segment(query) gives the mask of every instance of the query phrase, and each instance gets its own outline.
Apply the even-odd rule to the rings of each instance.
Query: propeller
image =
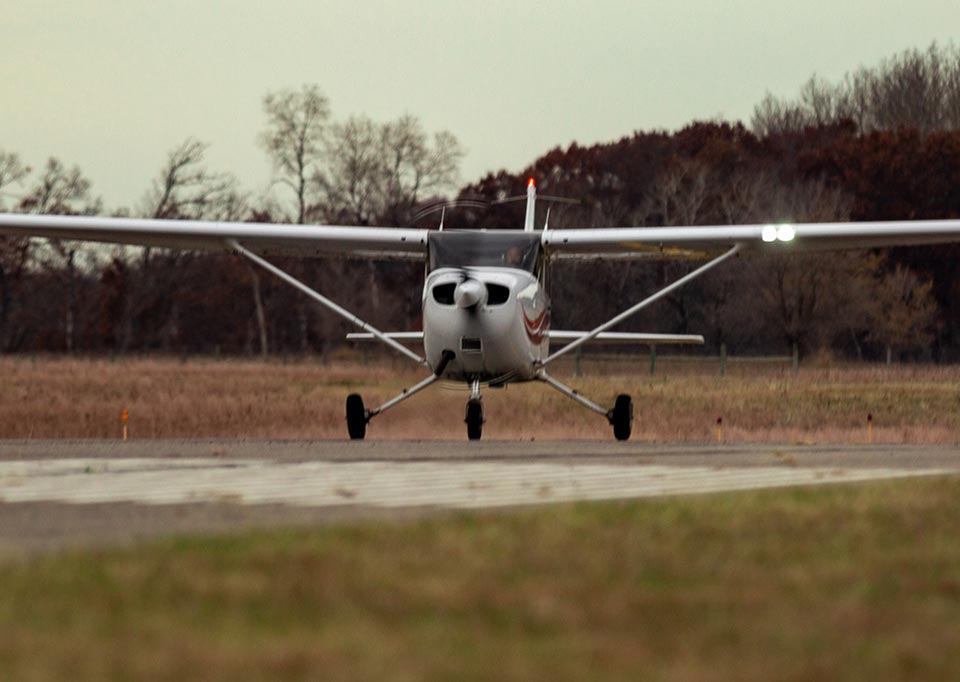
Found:
[[[486,299],[487,293],[486,287],[481,281],[468,277],[458,284],[454,292],[454,302],[459,308],[469,310],[476,310],[479,305]]]
[[[449,208],[463,208],[486,209],[490,206],[490,201],[483,199],[456,199],[458,200],[436,202],[428,205],[417,212],[412,217],[412,222],[416,222],[429,215],[440,211],[444,213]]]
[[[469,269],[465,267],[459,267],[457,271],[459,279],[453,294],[454,303],[461,309],[468,311],[470,313],[475,313],[481,304],[485,302],[487,297],[487,290],[485,285],[481,282],[473,277]]]
[[[436,286],[434,290],[444,289],[442,303],[453,304],[471,314],[475,314],[481,304],[487,300],[488,292],[485,284],[473,277],[469,268],[465,267],[450,268],[455,271],[457,277],[455,281],[446,280]]]

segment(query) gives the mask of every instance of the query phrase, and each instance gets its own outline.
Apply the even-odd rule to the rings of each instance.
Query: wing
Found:
[[[740,244],[742,249],[764,252],[783,252],[867,248],[904,245],[940,244],[960,241],[960,220],[936,220],[845,223],[821,223],[746,225],[572,229],[549,230],[543,234],[543,244],[550,255],[565,258],[636,258],[671,256],[695,256]]]
[[[148,219],[34,215],[28,214],[0,214],[0,236],[22,236],[183,249],[228,250],[226,240],[235,240],[247,248],[265,255],[277,254],[307,256],[349,255],[376,258],[422,258],[426,252],[428,230],[403,228],[324,226],[258,223],[152,220]]]

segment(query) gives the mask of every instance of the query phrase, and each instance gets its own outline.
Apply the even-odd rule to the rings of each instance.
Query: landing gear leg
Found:
[[[472,386],[472,392],[471,397],[467,403],[465,413],[465,421],[467,425],[467,434],[469,440],[480,440],[482,435],[482,428],[484,421],[482,401],[479,390],[479,381],[475,380]]]
[[[618,395],[613,408],[607,410],[551,377],[542,369],[537,375],[537,379],[546,383],[563,394],[589,409],[606,417],[613,428],[615,439],[624,441],[629,439],[632,431],[633,411],[632,400],[630,396],[625,394]]]
[[[432,375],[412,387],[405,389],[398,395],[374,409],[366,409],[360,394],[351,394],[347,397],[346,406],[346,417],[350,438],[355,440],[364,439],[367,423],[375,416],[406,400],[439,380],[450,361],[456,357],[452,351],[444,350],[440,362]],[[479,399],[479,384],[477,384],[476,393]]]

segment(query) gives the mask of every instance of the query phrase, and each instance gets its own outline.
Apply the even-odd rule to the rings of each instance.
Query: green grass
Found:
[[[85,551],[0,564],[0,679],[7,680],[665,680],[960,680],[960,479],[928,479],[617,503],[563,505],[496,513],[444,514],[416,521],[382,522],[212,538],[174,539],[132,549]]]

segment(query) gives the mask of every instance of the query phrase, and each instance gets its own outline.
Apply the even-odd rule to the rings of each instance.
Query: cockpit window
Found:
[[[540,233],[444,231],[429,234],[430,270],[446,267],[456,267],[485,266],[518,268],[530,272],[535,272],[540,243]]]

